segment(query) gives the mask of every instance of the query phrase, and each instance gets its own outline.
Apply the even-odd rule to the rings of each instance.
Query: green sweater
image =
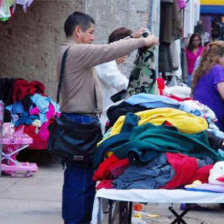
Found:
[[[132,152],[136,153],[138,156],[140,161],[144,162],[149,161],[152,157],[152,153],[156,153],[153,151],[162,152],[178,152],[199,158],[205,156],[207,156],[216,161],[224,159],[220,157],[215,150],[211,148],[209,144],[208,139],[206,132],[202,132],[195,134],[187,134],[180,132],[174,127],[162,125],[156,126],[148,122],[147,124],[136,127],[133,128],[127,142],[124,143],[111,149],[118,158],[122,159],[128,157],[128,154]]]
[[[202,132],[195,134],[186,134],[179,131],[174,127],[162,125],[156,126],[148,122],[147,124],[139,126],[134,127],[128,132],[118,134],[106,140],[99,146],[98,151],[98,158],[94,161],[99,163],[103,156],[104,152],[109,151],[113,151],[116,156],[120,159],[127,158],[133,152],[141,162],[147,162],[151,160],[156,156],[158,152],[178,152],[199,158],[207,156],[215,161],[224,159],[213,149],[209,146],[208,138],[206,132]]]

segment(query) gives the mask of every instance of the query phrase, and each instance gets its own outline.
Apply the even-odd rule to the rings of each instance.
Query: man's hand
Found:
[[[150,35],[144,38],[145,42],[145,47],[154,46],[159,44],[159,40],[156,36],[152,35]]]

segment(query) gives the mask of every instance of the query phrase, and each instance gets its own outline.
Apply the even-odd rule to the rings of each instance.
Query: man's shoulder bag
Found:
[[[76,122],[66,117],[63,114],[59,117],[55,117],[54,121],[49,128],[50,134],[48,142],[48,151],[63,158],[63,160],[68,161],[84,161],[91,162],[96,151],[96,145],[98,141],[102,138],[100,123],[98,120],[94,120],[94,121],[88,124],[84,124]],[[63,77],[64,75],[65,63],[67,55],[68,49],[64,53],[62,60],[60,75],[57,94],[57,103],[59,103],[60,89],[61,91]]]

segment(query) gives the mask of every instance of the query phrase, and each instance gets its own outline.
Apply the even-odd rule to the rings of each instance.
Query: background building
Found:
[[[203,28],[203,32],[208,34],[208,37],[213,40],[224,40],[224,0],[201,0],[201,11],[200,9],[201,15],[201,19]]]

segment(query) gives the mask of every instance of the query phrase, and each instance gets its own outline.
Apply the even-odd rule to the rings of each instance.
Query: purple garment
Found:
[[[224,82],[224,67],[220,65],[214,65],[208,73],[208,74],[203,76],[199,81],[193,92],[193,98],[206,105],[212,109],[216,115],[218,119],[217,126],[221,129],[219,130],[224,131],[224,102],[219,94],[217,87],[217,83]]]
[[[187,5],[186,0],[177,0],[177,4],[179,8],[180,9],[184,9]]]

